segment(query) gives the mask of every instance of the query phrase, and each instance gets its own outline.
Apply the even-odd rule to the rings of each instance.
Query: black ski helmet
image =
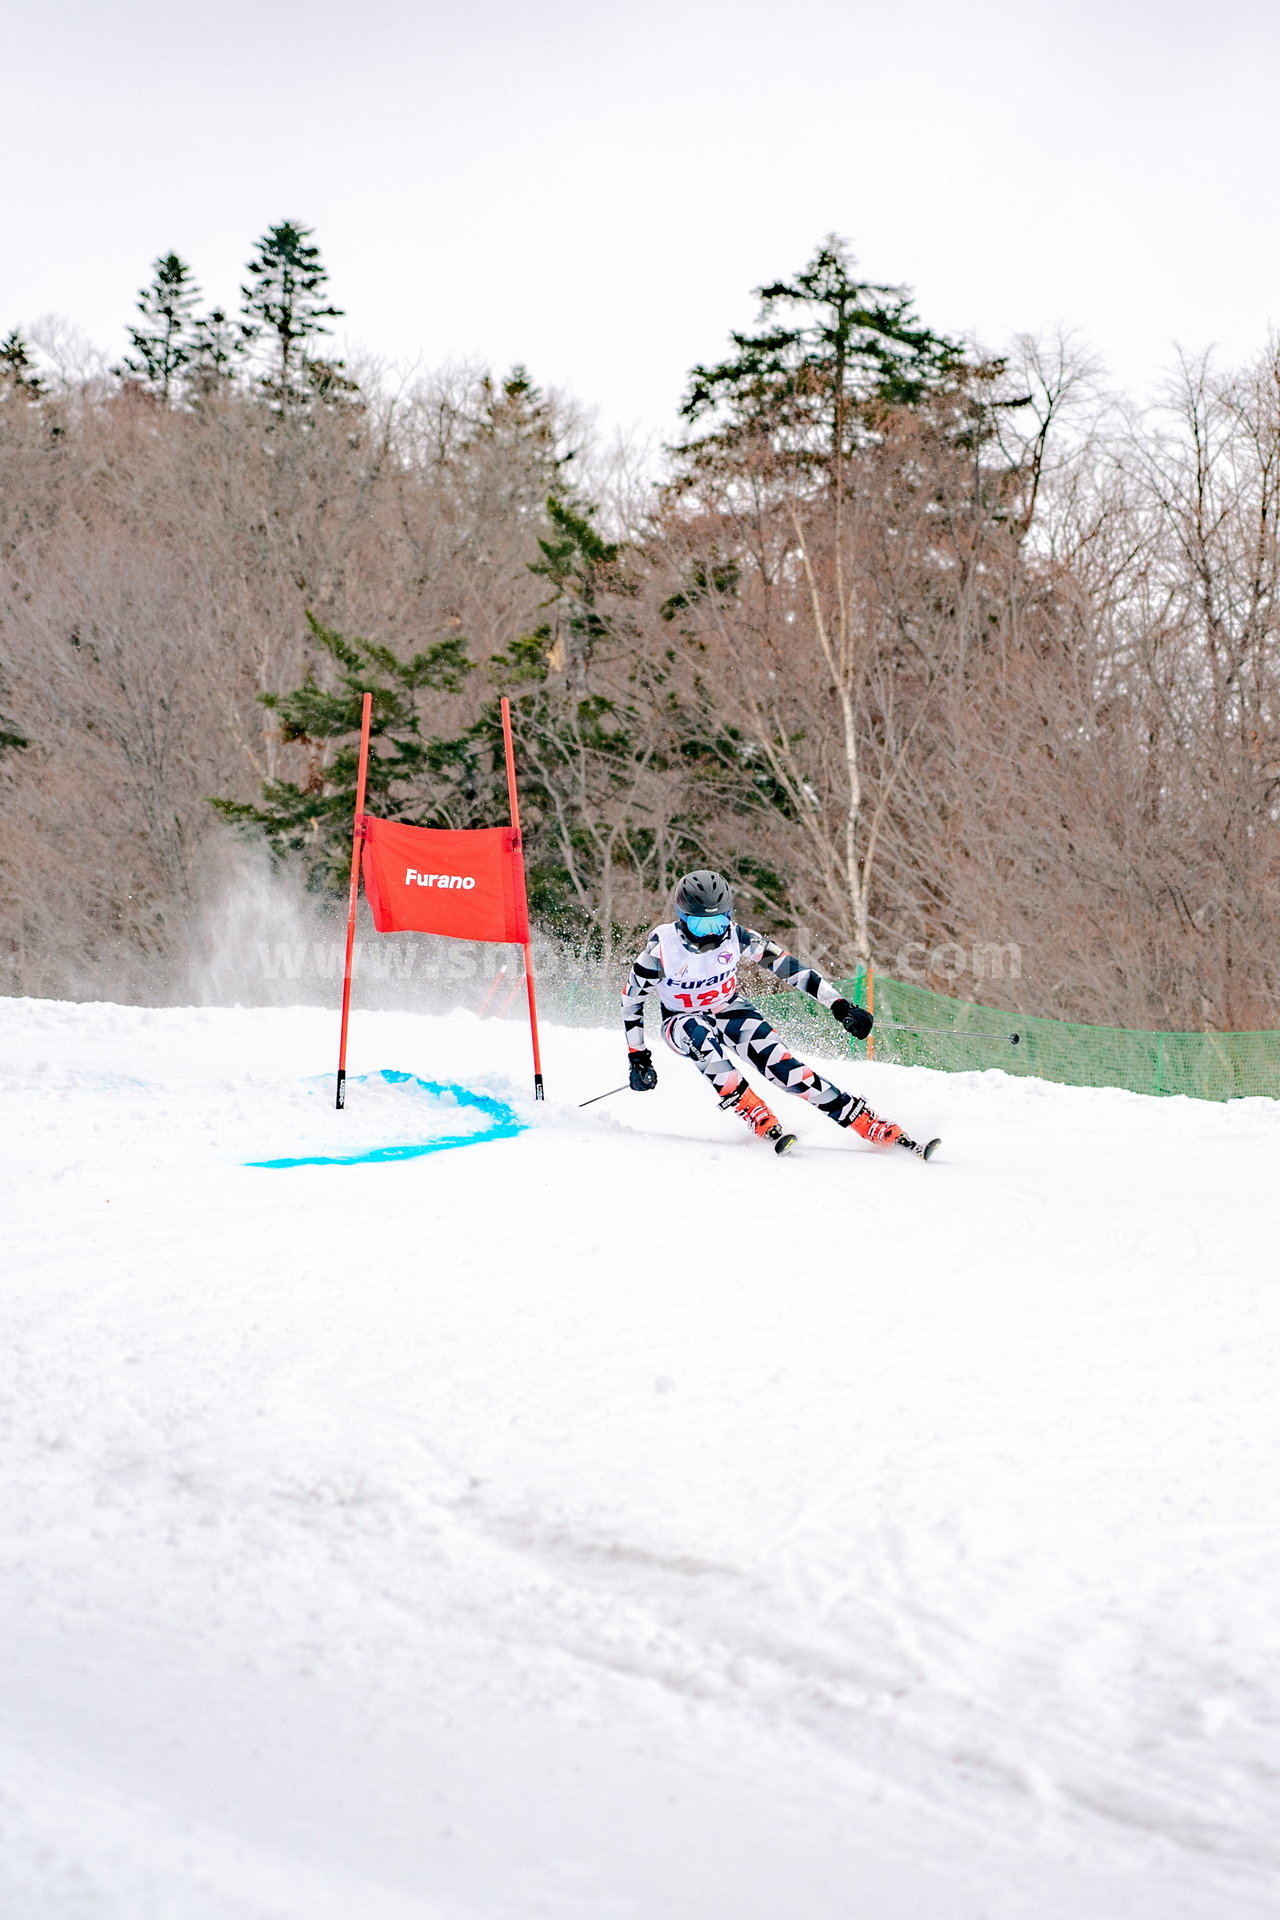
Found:
[[[674,900],[676,923],[686,944],[694,950],[701,952],[710,951],[724,939],[732,920],[733,901],[731,889],[721,874],[708,870],[700,870],[685,875],[677,884]],[[689,924],[690,917],[719,920],[721,924],[713,930],[694,931]]]

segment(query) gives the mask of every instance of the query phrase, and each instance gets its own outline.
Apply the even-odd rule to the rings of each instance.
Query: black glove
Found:
[[[629,1081],[631,1089],[637,1091],[646,1091],[654,1089],[657,1084],[657,1075],[648,1049],[631,1051]]]
[[[856,1038],[865,1039],[871,1032],[874,1024],[873,1017],[868,1011],[843,999],[838,999],[830,1007],[831,1014],[844,1028]]]

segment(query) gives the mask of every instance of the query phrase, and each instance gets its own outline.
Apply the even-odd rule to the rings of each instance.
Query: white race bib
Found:
[[[675,924],[665,924],[656,929],[664,974],[658,988],[662,1008],[668,1012],[684,1012],[715,1009],[726,1005],[737,995],[737,973],[740,951],[737,929],[732,925],[717,947],[706,953],[693,952],[686,946]]]

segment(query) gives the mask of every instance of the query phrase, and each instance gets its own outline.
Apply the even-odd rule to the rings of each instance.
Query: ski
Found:
[[[773,1144],[775,1154],[782,1155],[788,1154],[797,1143],[797,1135],[782,1133],[780,1126],[776,1126],[760,1137]],[[927,1162],[941,1143],[939,1138],[934,1138],[923,1144],[915,1142],[905,1135],[901,1135],[895,1143],[911,1152]]]

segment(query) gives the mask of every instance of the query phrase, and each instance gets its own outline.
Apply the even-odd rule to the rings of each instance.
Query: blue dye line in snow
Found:
[[[439,1136],[423,1142],[388,1146],[350,1155],[306,1155],[243,1163],[251,1167],[279,1169],[313,1165],[343,1166],[408,1160],[434,1153],[514,1136],[527,1128],[509,1105],[491,1096],[479,1093],[455,1083],[434,1083],[402,1071],[385,1069],[374,1075],[353,1077],[347,1085],[356,1086],[377,1078],[389,1084],[411,1084],[417,1089],[437,1099],[447,1095],[456,1106],[475,1109],[489,1116],[491,1124],[482,1131],[459,1135]]]

